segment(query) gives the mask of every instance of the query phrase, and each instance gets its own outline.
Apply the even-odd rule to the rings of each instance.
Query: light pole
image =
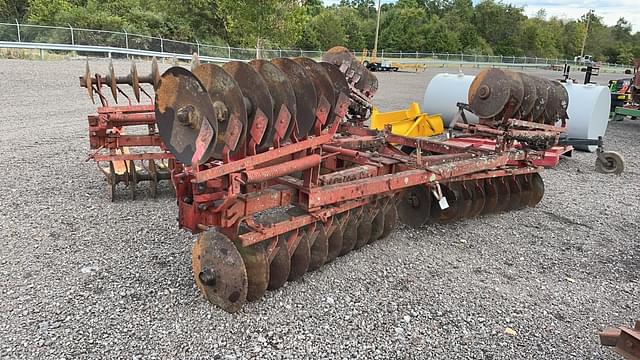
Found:
[[[587,14],[587,20],[586,29],[583,40],[581,49],[580,58],[581,59],[582,59],[584,55],[584,51],[588,34],[590,23],[591,17],[594,12],[593,8],[592,10],[591,8]]]
[[[375,34],[374,47],[372,53],[372,62],[376,62],[377,60],[377,48],[379,32],[380,21],[381,5],[381,0],[378,0],[377,11],[377,19],[376,30]]]

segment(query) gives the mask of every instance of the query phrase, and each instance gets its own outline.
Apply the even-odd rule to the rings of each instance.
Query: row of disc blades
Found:
[[[247,150],[247,145],[253,143],[257,152],[263,152],[281,142],[288,141],[292,135],[297,139],[316,134],[318,130],[327,129],[341,114],[339,100],[349,98],[349,86],[345,76],[335,64],[324,62],[317,62],[309,58],[279,58],[271,60],[253,60],[248,63],[233,61],[220,66],[213,64],[202,64],[190,71],[181,67],[172,67],[163,74],[156,89],[156,119],[162,140],[181,163],[190,165],[194,162],[200,164],[211,158],[222,159],[225,150],[232,156]]]
[[[441,184],[442,195],[447,198],[450,207],[441,210],[434,195],[424,184],[404,190],[399,198],[388,198],[334,216],[329,225],[311,225],[247,247],[242,247],[237,239],[231,239],[216,231],[208,231],[200,235],[194,246],[192,256],[193,271],[196,283],[208,300],[229,312],[237,312],[246,301],[254,301],[260,299],[266,291],[280,288],[288,281],[299,279],[304,273],[318,269],[324,264],[376,240],[387,237],[395,227],[398,220],[407,225],[416,228],[431,222],[448,222],[481,215],[518,209],[539,204],[544,194],[544,185],[538,173]],[[306,215],[306,211],[300,208],[292,208],[285,214],[258,221],[266,225],[287,220],[289,216]],[[289,246],[292,236],[296,236],[295,246]]]
[[[558,122],[564,123],[568,117],[567,111],[569,98],[566,88],[559,82],[528,74],[495,68],[483,70],[476,76],[469,89],[468,98],[471,111],[480,117],[485,119],[500,118],[508,111],[510,118],[537,122],[554,126]]]
[[[449,206],[445,210],[441,209],[438,201],[428,187],[422,185],[413,187],[403,192],[398,204],[398,214],[401,222],[409,226],[416,228],[428,223],[439,222],[448,222],[488,214],[520,209],[528,206],[532,207],[540,202],[544,194],[544,185],[541,176],[537,173],[522,175],[491,178],[474,181],[441,184],[442,195],[446,198]]]
[[[216,231],[208,231],[202,234],[195,243],[192,254],[192,262],[194,277],[197,285],[208,300],[229,312],[237,312],[246,301],[254,301],[260,299],[266,291],[280,288],[288,281],[297,280],[307,272],[317,270],[323,265],[353,250],[388,236],[397,223],[397,212],[394,202],[389,200],[383,203],[371,204],[336,215],[331,220],[330,224],[324,225],[320,222],[282,235],[275,239],[270,239],[248,247],[242,247],[239,243]],[[299,208],[292,208],[282,217],[274,216],[268,222],[286,221],[288,216],[306,215],[305,211]],[[294,247],[287,246],[294,235],[297,243]],[[273,252],[267,250],[275,244]]]

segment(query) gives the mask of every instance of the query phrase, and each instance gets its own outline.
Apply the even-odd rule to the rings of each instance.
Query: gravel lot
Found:
[[[600,347],[597,332],[609,324],[629,324],[640,315],[639,285],[640,181],[639,170],[640,122],[627,120],[610,124],[605,141],[608,149],[620,151],[627,159],[627,171],[619,177],[594,173],[594,154],[579,153],[543,174],[547,191],[538,208],[414,230],[401,226],[389,238],[352,253],[244,307],[240,314],[227,314],[203,300],[191,279],[190,250],[194,237],[176,227],[177,210],[168,185],[164,185],[158,200],[148,198],[142,185],[139,201],[107,202],[105,181],[92,162],[85,162],[88,152],[86,115],[96,110],[77,81],[84,70],[83,60],[41,61],[0,60],[0,79],[3,139],[0,143],[0,194],[0,358],[131,358],[135,359],[186,358],[439,358],[510,359],[617,358],[611,350]],[[383,110],[405,107],[410,101],[421,101],[429,78],[447,69],[434,68],[424,73],[379,74],[381,89],[376,101]],[[95,59],[91,70],[105,72],[108,62]],[[116,68],[123,75],[129,65],[122,61]],[[148,71],[148,62],[137,66],[141,75]],[[558,72],[542,72],[552,78],[560,76]],[[601,75],[597,80],[605,83],[609,76]],[[504,334],[508,326],[518,334]]]

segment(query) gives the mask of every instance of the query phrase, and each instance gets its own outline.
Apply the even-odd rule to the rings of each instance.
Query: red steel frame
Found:
[[[369,203],[391,201],[391,197],[406,188],[419,185],[428,186],[439,193],[439,183],[473,181],[489,178],[531,174],[542,170],[534,162],[544,158],[541,152],[529,152],[514,148],[503,151],[467,143],[410,138],[377,131],[358,126],[343,124],[335,137],[332,131],[261,153],[226,163],[212,162],[173,173],[179,211],[179,225],[196,234],[214,227],[231,237],[239,239],[243,246],[248,246],[298,230],[305,226],[317,226],[319,220],[329,226],[338,214],[356,210]],[[265,210],[293,205],[307,210],[306,214],[291,217],[286,221],[266,226],[255,223],[252,219],[253,215]],[[416,147],[436,155],[408,156],[394,147],[391,143]],[[251,231],[239,235],[238,229],[243,222]],[[287,238],[290,247],[295,246],[296,235]],[[301,170],[304,175],[296,177],[287,175]],[[274,250],[275,241],[268,248]],[[322,168],[330,171],[320,174]]]

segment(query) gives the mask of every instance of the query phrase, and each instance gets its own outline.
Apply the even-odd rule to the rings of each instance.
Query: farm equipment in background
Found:
[[[135,63],[132,63],[130,73],[125,76],[116,76],[112,62],[107,75],[96,74],[92,76],[87,62],[84,76],[80,77],[80,85],[85,88],[94,103],[97,95],[101,104],[96,114],[88,116],[90,149],[94,150],[87,160],[94,160],[106,178],[109,197],[113,202],[116,197],[116,186],[121,182],[127,186],[131,198],[135,200],[137,184],[143,182],[150,182],[150,192],[153,197],[157,196],[158,181],[171,179],[171,171],[176,165],[174,157],[163,144],[156,128],[153,98],[141,84],[157,85],[160,77],[157,61],[153,59],[151,74],[139,77]],[[119,94],[129,105],[110,105],[106,95],[103,91],[103,87],[108,88],[115,103],[117,104]],[[130,94],[122,90],[121,85],[129,85],[135,99],[139,103],[145,99],[149,100],[148,104],[134,105]]]
[[[634,59],[634,77],[626,81],[628,79],[614,80],[610,83],[610,87],[612,90],[612,112],[611,119],[615,121],[623,120],[625,117],[629,117],[634,120],[640,117],[640,59]],[[614,95],[617,99],[615,108],[613,108],[613,99]]]
[[[412,70],[416,72],[426,70],[426,65],[415,62],[414,63],[410,62],[404,63],[398,62],[394,62],[378,58],[376,52],[370,52],[366,49],[364,49],[361,56],[361,62],[368,70],[381,72],[388,71],[392,71],[396,72],[400,70]]]
[[[640,320],[635,322],[634,328],[623,326],[616,328],[608,328],[599,333],[601,345],[606,346],[613,347],[615,352],[622,356],[624,358],[630,360],[640,360]]]

